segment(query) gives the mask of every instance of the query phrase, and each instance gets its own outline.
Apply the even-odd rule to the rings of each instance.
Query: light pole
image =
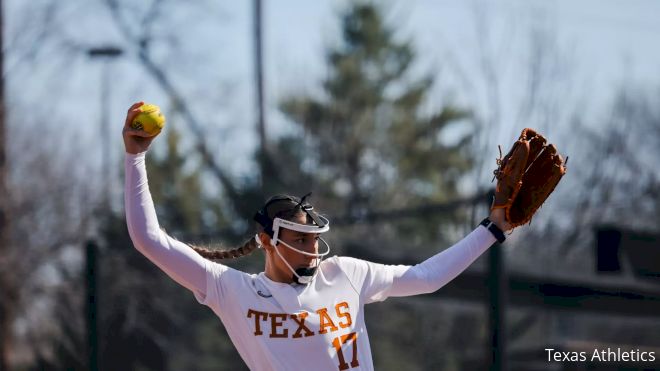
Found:
[[[261,152],[259,160],[260,172],[260,180],[262,191],[264,191],[265,183],[267,164],[266,159],[268,155],[268,140],[266,130],[264,99],[264,81],[263,58],[263,43],[262,0],[254,0],[253,5],[254,11],[253,15],[254,35],[254,57],[257,115],[257,125]]]
[[[111,133],[109,121],[110,95],[110,62],[123,54],[123,50],[113,45],[87,49],[89,57],[103,62],[102,68],[100,105],[101,109],[100,130],[102,149],[102,157],[103,197],[101,207],[110,207],[110,192],[111,188],[109,184],[112,178],[110,168]],[[93,241],[89,241],[85,247],[85,255],[86,267],[84,276],[86,287],[86,333],[88,357],[88,370],[94,371],[98,370],[98,321],[99,317],[98,310],[99,293],[97,291],[98,266],[96,257],[98,250],[97,244]]]
[[[117,46],[109,45],[95,47],[88,49],[88,56],[94,60],[99,60],[103,62],[103,65],[100,90],[101,88],[100,105],[101,109],[100,134],[102,141],[102,161],[103,193],[104,193],[102,202],[104,207],[110,207],[110,194],[111,188],[109,184],[112,178],[110,169],[111,137],[110,125],[108,121],[110,114],[109,110],[110,90],[110,62],[123,54],[123,50]]]

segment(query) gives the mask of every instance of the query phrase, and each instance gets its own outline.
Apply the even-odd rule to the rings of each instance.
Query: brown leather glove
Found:
[[[534,130],[526,127],[507,155],[503,158],[497,159],[498,168],[493,172],[498,181],[495,193],[495,198],[491,209],[504,208],[506,221],[514,227],[530,222],[535,212],[547,199],[566,172],[566,166],[564,161],[553,144],[546,144],[546,139]]]

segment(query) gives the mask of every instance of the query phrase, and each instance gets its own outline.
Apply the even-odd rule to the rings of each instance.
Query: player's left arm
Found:
[[[449,248],[414,266],[393,269],[393,276],[392,285],[387,296],[406,296],[429,293],[436,291],[455,278],[466,269],[496,241],[495,237],[485,226],[480,225],[464,238]],[[502,209],[495,209],[488,218],[504,232],[510,229],[504,218]]]

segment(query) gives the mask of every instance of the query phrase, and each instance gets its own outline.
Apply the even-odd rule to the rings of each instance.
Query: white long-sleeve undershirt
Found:
[[[429,293],[436,291],[451,281],[467,268],[497,240],[484,226],[479,226],[461,240],[449,248],[437,254],[414,266],[399,266],[393,273],[393,283],[388,296],[406,296]]]
[[[149,191],[145,161],[145,153],[133,155],[127,153],[125,157],[125,210],[129,234],[136,248],[144,255],[178,283],[196,293],[206,295],[207,260],[199,255],[186,244],[176,240],[160,229],[151,195]],[[484,226],[479,226],[464,238],[451,247],[414,266],[387,266],[392,270],[393,282],[388,296],[406,296],[434,292],[459,275],[497,240]]]
[[[128,230],[135,247],[139,251],[179,284],[202,296],[206,295],[206,259],[199,255],[190,247],[166,234],[159,226],[155,209],[148,185],[145,161],[145,152],[134,155],[126,153],[125,158],[125,210]]]

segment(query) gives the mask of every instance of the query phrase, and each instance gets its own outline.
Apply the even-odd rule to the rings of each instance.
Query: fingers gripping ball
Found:
[[[158,106],[153,104],[145,104],[139,107],[141,113],[139,113],[131,123],[131,127],[134,129],[141,130],[151,135],[157,135],[165,125],[165,117]]]

